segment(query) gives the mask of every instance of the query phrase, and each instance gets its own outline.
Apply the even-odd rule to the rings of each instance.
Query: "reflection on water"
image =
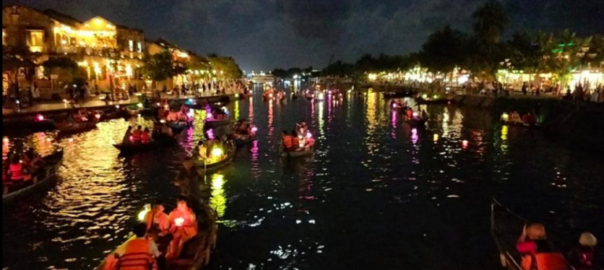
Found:
[[[528,217],[546,222],[560,238],[572,238],[585,229],[603,237],[601,195],[604,191],[602,157],[578,153],[545,138],[538,131],[497,125],[487,112],[444,106],[426,106],[431,118],[426,129],[415,129],[404,123],[399,115],[391,114],[387,101],[378,92],[357,96],[349,93],[342,101],[329,98],[323,102],[310,102],[304,99],[287,103],[263,102],[260,88],[254,98],[232,103],[230,108],[236,118],[248,118],[259,127],[258,141],[238,150],[233,165],[207,179],[211,192],[210,205],[219,213],[221,226],[217,251],[209,269],[471,269],[496,269],[497,255],[489,230],[489,201],[494,196]],[[38,133],[24,139],[8,137],[3,143],[3,154],[22,145],[31,145],[41,152],[52,152],[56,146],[65,148],[65,166],[60,170],[61,181],[49,191],[3,207],[3,269],[91,269],[108,252],[121,243],[127,235],[127,229],[144,205],[158,199],[168,201],[168,212],[174,205],[178,190],[172,183],[184,159],[205,136],[203,126],[199,125],[181,135],[178,145],[130,157],[122,157],[111,145],[120,140],[129,124],[148,126],[152,123],[136,117],[129,122],[121,121],[100,124],[97,130],[70,137],[59,137],[54,133]],[[312,134],[318,134],[317,149],[314,157],[298,160],[288,160],[279,158],[280,130],[291,130],[301,119],[309,123]],[[205,111],[195,113],[197,123],[205,119]],[[468,140],[468,147],[464,149],[463,140]]]

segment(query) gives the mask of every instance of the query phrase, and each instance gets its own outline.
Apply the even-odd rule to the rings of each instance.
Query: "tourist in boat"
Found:
[[[154,203],[152,211],[148,212],[145,218],[145,222],[147,226],[147,231],[154,231],[158,232],[158,236],[162,237],[169,234],[170,224],[170,219],[168,215],[164,212],[165,210],[164,202],[162,200],[158,200]]]
[[[574,248],[570,253],[568,257],[569,263],[573,266],[575,270],[602,270],[604,266],[602,260],[602,256],[598,251],[597,246],[598,240],[593,234],[589,233],[583,233],[578,241],[580,245]]]
[[[293,140],[293,136],[290,135],[286,132],[288,131],[283,131],[283,148],[288,151],[292,149],[294,147]]]
[[[545,227],[541,224],[532,224],[524,227],[523,233],[518,241],[517,248],[519,252],[523,257],[521,266],[525,270],[561,269],[560,270],[568,269],[566,261],[563,255],[557,251],[550,241],[548,241]]]
[[[414,112],[412,108],[408,108],[406,111],[406,115],[409,120],[412,119],[413,119],[413,114]]]
[[[136,238],[130,240],[124,245],[119,248],[112,254],[108,257],[102,270],[143,270],[158,269],[157,259],[162,255],[159,251],[156,243],[151,239],[147,237],[147,229],[146,224],[142,223],[136,225],[133,229],[133,233],[135,234]]]
[[[11,184],[14,185],[18,185],[23,183],[23,167],[18,156],[14,155],[9,166],[8,176],[9,175],[10,176]]]
[[[139,144],[137,143],[141,143],[142,135],[143,135],[142,126],[138,126],[138,128],[132,132],[132,143]]]
[[[127,129],[127,130],[122,141],[123,144],[128,144],[132,143],[133,137],[133,127],[131,126],[130,125]]]
[[[289,150],[294,151],[296,151],[299,147],[300,149],[300,141],[299,136],[295,136],[297,135],[295,130],[293,131],[292,132],[292,145],[293,145],[291,149]]]
[[[183,250],[185,244],[196,236],[198,232],[198,226],[195,213],[193,211],[189,206],[187,201],[188,197],[180,196],[177,201],[177,207],[170,215],[170,223],[172,235],[174,236],[171,246],[166,258],[171,259],[175,259],[179,258]]]
[[[152,136],[151,135],[149,128],[146,128],[141,135],[141,142],[142,144],[146,144],[151,143]]]
[[[510,114],[510,116],[509,121],[514,124],[522,124],[522,120],[518,111],[515,111]]]

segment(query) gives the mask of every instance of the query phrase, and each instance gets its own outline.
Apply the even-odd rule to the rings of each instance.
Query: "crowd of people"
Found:
[[[300,122],[302,123],[297,124],[295,129],[290,133],[283,131],[282,142],[282,146],[284,151],[289,152],[304,151],[311,148],[315,146],[315,141],[308,129],[308,125],[304,122]]]
[[[32,149],[31,149],[21,154],[13,153],[8,158],[9,163],[3,162],[3,179],[4,193],[6,193],[12,189],[19,189],[25,186],[32,184],[33,177],[45,164],[45,160]]]
[[[545,227],[541,224],[532,224],[524,227],[523,232],[518,241],[517,246],[518,251],[522,256],[521,267],[525,270],[545,270],[550,269],[569,270],[573,269],[578,270],[600,270],[604,269],[604,258],[602,252],[597,249],[597,239],[592,233],[583,233],[580,238],[577,246],[576,246],[566,253],[557,248],[548,238]]]

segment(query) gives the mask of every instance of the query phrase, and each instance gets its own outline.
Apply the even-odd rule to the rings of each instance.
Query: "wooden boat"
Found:
[[[540,128],[542,127],[541,123],[531,124],[529,124],[521,122],[517,122],[507,121],[501,120],[501,124],[513,127],[536,128]]]
[[[223,167],[229,165],[233,160],[235,155],[236,149],[235,144],[234,146],[232,142],[226,147],[228,147],[226,157],[221,161],[215,163],[209,164],[205,164],[203,160],[197,156],[197,158],[195,158],[195,166],[196,164],[198,170],[203,174],[208,173],[212,173],[217,171]]]
[[[521,257],[516,248],[518,238],[522,232],[522,228],[529,223],[528,221],[511,211],[498,202],[497,200],[493,199],[491,210],[491,230],[496,244],[499,250],[502,265],[505,269],[512,270],[523,270],[521,266]]]
[[[282,149],[282,156],[288,158],[298,158],[312,155],[313,153],[314,155],[314,147],[308,147],[306,148],[301,150],[293,151],[284,151],[286,150]]]
[[[29,194],[35,191],[48,186],[53,183],[57,180],[56,174],[58,170],[62,163],[63,156],[63,152],[62,150],[44,158],[46,165],[37,172],[32,175],[32,184],[28,186],[12,191],[10,191],[10,186],[4,186],[3,198],[3,203],[9,202],[15,199]]]
[[[65,121],[63,122],[55,122],[54,124],[56,129],[63,133],[75,133],[87,131],[96,128],[97,122],[92,121],[84,122]]]
[[[205,123],[205,127],[208,128],[213,128],[217,127],[231,124],[230,118],[228,117],[222,120],[212,119],[206,119]]]
[[[113,146],[117,149],[121,151],[123,153],[135,153],[153,150],[153,149],[157,148],[158,144],[156,141],[152,141],[144,144],[140,143],[124,144],[123,143],[119,144],[114,144]]]
[[[384,92],[383,95],[386,98],[398,98],[411,97],[417,94],[415,91],[411,90],[407,90],[403,91],[389,92]]]
[[[243,146],[249,144],[257,140],[255,133],[254,135],[248,135],[234,134],[236,135],[232,135],[233,140],[236,146]]]
[[[167,125],[172,129],[174,134],[179,134],[183,132],[186,129],[190,127],[190,125],[189,123],[184,121],[179,121],[181,122],[168,122]]]
[[[200,211],[195,211],[197,216],[199,232],[196,237],[192,239],[185,245],[181,256],[177,259],[170,259],[166,261],[167,265],[167,270],[197,270],[202,269],[209,264],[212,251],[216,246],[218,234],[218,226],[216,222],[216,213],[206,205],[202,205],[203,209]],[[106,267],[110,260],[116,260],[118,250],[124,250],[125,246],[131,238],[119,247],[104,260],[101,263],[96,269],[97,270],[115,269],[112,267]],[[159,248],[162,254],[168,254],[168,247],[160,245]]]
[[[404,120],[405,123],[407,123],[412,127],[425,127],[428,120],[429,119],[412,119],[408,120]]]

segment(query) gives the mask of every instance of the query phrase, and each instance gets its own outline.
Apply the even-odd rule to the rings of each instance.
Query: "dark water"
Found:
[[[528,218],[545,222],[556,237],[573,240],[585,229],[604,238],[603,220],[604,160],[603,156],[576,151],[546,138],[537,131],[497,126],[487,112],[442,106],[427,107],[432,118],[427,128],[414,130],[390,112],[386,101],[379,94],[369,93],[361,96],[349,95],[341,99],[315,103],[302,100],[285,104],[263,102],[260,96],[231,104],[231,112],[237,118],[250,118],[259,128],[259,141],[253,145],[238,152],[234,164],[208,179],[213,187],[211,205],[218,210],[221,222],[218,247],[209,269],[381,269],[498,269],[498,254],[490,234],[490,200],[495,197]],[[121,156],[110,144],[120,139],[128,124],[123,121],[100,124],[97,130],[70,138],[59,138],[47,143],[46,137],[54,138],[55,134],[36,134],[26,140],[40,148],[57,143],[65,147],[65,159],[59,184],[47,193],[36,194],[25,200],[3,207],[2,263],[3,269],[91,269],[98,264],[102,257],[125,239],[128,227],[145,204],[159,198],[172,202],[179,192],[172,183],[183,159],[203,134],[201,126],[184,135],[178,146],[127,158]],[[306,121],[317,139],[317,150],[313,158],[295,161],[282,160],[279,156],[280,136],[283,129],[291,130],[301,120]],[[463,147],[462,140],[469,140],[468,148]]]

